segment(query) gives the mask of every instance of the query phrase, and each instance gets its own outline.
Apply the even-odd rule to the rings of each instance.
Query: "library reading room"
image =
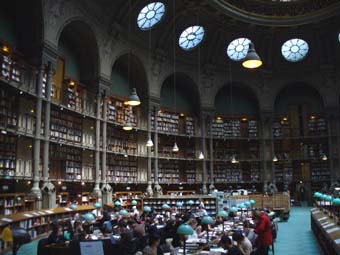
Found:
[[[340,0],[18,0],[2,1],[0,14],[0,255],[275,255],[340,255]]]

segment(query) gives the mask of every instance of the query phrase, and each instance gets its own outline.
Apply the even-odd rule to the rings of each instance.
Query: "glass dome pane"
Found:
[[[165,11],[165,6],[163,3],[159,2],[154,2],[149,4],[142,8],[142,9],[139,13],[137,19],[137,23],[138,27],[142,30],[146,30],[150,29],[154,26],[161,20],[164,15]]]
[[[300,61],[306,57],[308,53],[309,49],[309,46],[307,42],[301,39],[295,38],[287,41],[282,45],[281,50],[282,56],[288,61],[292,62],[296,62]]]
[[[201,26],[192,26],[187,28],[181,33],[181,34],[179,38],[179,45],[182,49],[186,50],[190,50],[196,47],[203,39],[205,32],[203,27]]]
[[[251,41],[247,38],[239,38],[234,40],[228,45],[227,50],[227,54],[229,58],[235,61],[239,61],[245,58],[248,52],[249,48],[249,44]]]

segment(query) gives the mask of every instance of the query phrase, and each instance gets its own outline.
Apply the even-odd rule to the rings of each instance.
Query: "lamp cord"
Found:
[[[176,93],[176,36],[175,38],[176,30],[176,0],[174,0],[173,3],[173,63],[174,81],[174,105],[175,115],[176,113],[177,108]],[[176,138],[177,138],[175,134],[175,144],[176,142]],[[179,129],[179,126],[178,127]]]

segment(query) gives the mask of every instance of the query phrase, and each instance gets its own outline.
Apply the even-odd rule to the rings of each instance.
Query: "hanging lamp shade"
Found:
[[[146,143],[147,148],[148,147],[152,147],[154,145],[153,142],[150,137],[149,137]]]
[[[177,143],[175,142],[173,147],[172,150],[174,152],[178,152],[179,150]]]
[[[136,90],[136,88],[133,88],[128,100],[126,103],[131,106],[137,106],[141,104],[140,98],[138,96]]]
[[[262,61],[259,56],[255,50],[254,44],[253,43],[249,43],[249,49],[247,54],[244,60],[243,61],[242,66],[248,69],[254,69],[259,67],[262,65]]]
[[[327,161],[328,159],[327,155],[325,154],[323,154],[322,159],[323,161]]]
[[[193,230],[191,226],[187,224],[183,224],[179,226],[177,230],[177,234],[180,235],[192,235],[194,231]]]
[[[121,204],[121,202],[117,200],[117,201],[114,202],[115,207],[116,206],[120,206]]]
[[[129,214],[127,210],[123,209],[119,211],[119,215],[123,216],[127,216]]]
[[[135,205],[133,206],[137,205],[137,201],[136,200],[132,200],[131,203],[131,205]]]
[[[272,161],[275,162],[279,161],[278,160],[277,156],[275,154]]]
[[[124,125],[123,128],[123,130],[127,131],[131,131],[133,128],[133,127],[130,121],[127,120]]]
[[[235,159],[237,158],[233,155],[231,161],[232,164],[236,164],[239,162]]]
[[[204,156],[202,151],[201,151],[198,158],[202,160],[203,158],[204,160]]]
[[[206,225],[211,224],[209,225],[213,224],[214,221],[212,217],[208,216],[204,216],[201,221],[201,224],[205,224]]]
[[[224,210],[222,210],[217,213],[217,217],[227,218],[228,217],[228,213]]]

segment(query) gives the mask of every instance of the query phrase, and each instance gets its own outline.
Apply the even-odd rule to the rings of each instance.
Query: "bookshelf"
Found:
[[[125,154],[125,153],[131,155],[137,155],[138,153],[137,146],[137,142],[138,136],[137,132],[127,132],[123,130],[120,127],[112,125],[108,125],[108,129],[110,130],[107,135],[107,147],[109,151]]]
[[[25,209],[25,194],[23,193],[9,193],[5,194],[0,194],[0,215],[8,215],[15,214],[21,212],[23,212]]]
[[[178,113],[169,111],[165,109],[161,109],[160,111],[156,112],[153,113],[151,117],[151,124],[152,130],[154,130],[154,126],[155,118],[157,118],[157,131],[162,133],[175,134],[179,134],[189,136],[194,136],[195,134],[195,118],[192,116],[182,113]]]
[[[55,179],[78,180],[80,181],[82,178],[81,172],[82,166],[82,150],[78,148],[69,146],[61,146],[57,144],[50,144],[50,178]]]
[[[123,98],[113,97],[109,97],[107,101],[108,105],[107,110],[107,120],[116,124],[123,125],[127,122],[125,121],[130,121],[133,127],[137,127],[138,125],[137,108],[134,108],[128,105],[124,104],[125,100]]]
[[[9,53],[7,54],[2,54],[0,55],[1,57],[0,74],[1,78],[18,83],[20,83],[21,79],[21,75],[20,68],[18,64]]]
[[[5,128],[16,128],[18,119],[17,108],[18,101],[15,95],[14,95],[4,88],[0,88],[0,127]]]
[[[332,178],[331,177],[329,162],[327,161],[322,161],[318,160],[320,161],[311,161],[311,180],[314,181],[328,181]]]
[[[6,134],[0,134],[0,177],[13,177],[15,176],[16,164],[16,160],[17,152],[16,154],[17,141],[17,137],[12,135]]]
[[[195,157],[195,139],[188,137],[181,137],[177,139],[174,139],[174,137],[163,134],[159,134],[158,137],[159,141],[158,152],[159,157],[168,158],[177,158],[190,159],[194,159]],[[179,148],[179,152],[174,152],[172,151],[173,147],[175,140]]]
[[[60,192],[57,194],[57,198],[56,203],[58,206],[59,207],[63,207],[67,206],[67,205],[69,201],[69,192]]]
[[[217,203],[216,198],[207,196],[194,195],[178,196],[166,195],[158,198],[144,198],[143,203],[144,206],[149,206],[157,212],[159,212],[163,211],[162,206],[165,202],[166,203],[171,207],[176,207],[176,203],[180,202],[184,205],[181,207],[177,207],[178,211],[183,212],[193,207],[187,204],[190,199],[194,202],[193,206],[197,209],[202,201],[204,205],[206,210],[209,215],[216,215],[217,207]]]
[[[215,138],[257,138],[259,137],[258,132],[258,122],[255,118],[239,117],[235,117],[231,118],[230,116],[219,116],[212,120],[211,127],[211,132],[209,127],[207,131],[208,136],[211,136]]]
[[[51,119],[50,130],[51,139],[62,142],[67,142],[81,144],[82,142],[82,119],[73,115],[70,113],[66,113],[62,111],[55,109],[51,109]]]
[[[113,193],[113,201],[114,201],[121,198],[122,202],[121,206],[124,207],[130,207],[132,206],[131,201],[133,200],[137,201],[137,205],[135,206],[139,209],[142,209],[143,201],[143,193],[140,191],[129,191],[131,192],[123,191],[118,191]]]
[[[107,154],[107,178],[109,182],[114,183],[134,183],[138,182],[137,159],[136,157],[130,156],[127,157],[123,155],[117,155],[113,154],[109,153],[111,154]]]
[[[280,162],[275,162],[275,178],[277,182],[289,182],[293,181],[293,167],[291,162],[286,162],[282,161]]]

